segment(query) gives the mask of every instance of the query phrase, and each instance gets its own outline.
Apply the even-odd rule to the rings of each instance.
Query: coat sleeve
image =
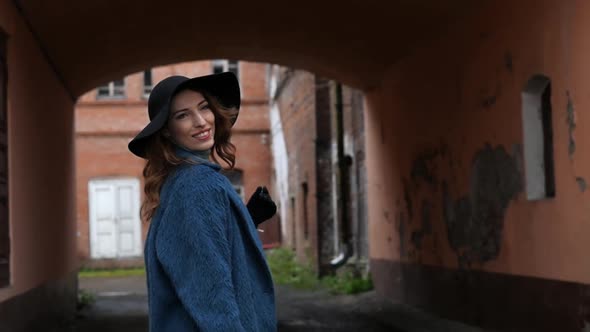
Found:
[[[241,323],[232,280],[231,267],[231,251],[227,235],[227,227],[229,215],[229,202],[227,196],[215,190],[191,190],[187,192],[176,193],[167,208],[166,215],[161,221],[156,242],[157,255],[162,267],[170,279],[182,304],[194,321],[199,331],[245,331]]]

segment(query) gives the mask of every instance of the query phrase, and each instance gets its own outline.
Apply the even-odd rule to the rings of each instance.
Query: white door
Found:
[[[137,256],[141,255],[141,222],[139,216],[139,179],[104,179],[102,180],[93,180],[89,182],[89,206],[90,236],[91,258],[116,258]]]

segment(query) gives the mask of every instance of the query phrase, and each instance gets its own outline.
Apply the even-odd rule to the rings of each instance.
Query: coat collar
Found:
[[[179,146],[175,146],[175,152],[178,157],[194,162],[198,164],[203,164],[208,166],[218,171],[221,170],[221,166],[207,159],[207,153],[203,153],[200,151],[191,151]]]

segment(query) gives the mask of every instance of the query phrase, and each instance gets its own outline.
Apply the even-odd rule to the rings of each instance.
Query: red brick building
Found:
[[[318,77],[310,72],[272,65],[270,72],[271,127],[274,176],[273,186],[279,206],[284,243],[294,249],[300,261],[309,262],[319,274],[331,273],[344,264],[354,264],[361,270],[366,270],[368,263],[368,229],[366,205],[366,176],[364,152],[363,96],[361,92],[342,85],[336,82]]]
[[[120,80],[112,81],[81,96],[75,110],[76,140],[78,256],[85,266],[119,266],[143,264],[143,242],[149,225],[139,220],[139,208],[142,197],[142,173],[144,161],[127,152],[127,143],[147,122],[147,99],[152,86],[165,77],[172,75],[199,76],[218,71],[232,70],[237,74],[241,82],[242,98],[241,113],[235,126],[232,140],[237,149],[235,170],[225,173],[246,200],[258,185],[270,185],[270,163],[268,105],[266,85],[266,67],[262,64],[222,60],[188,62],[154,68],[150,70],[129,75]],[[278,242],[278,225],[268,222],[263,225],[264,233],[260,233],[265,246]]]

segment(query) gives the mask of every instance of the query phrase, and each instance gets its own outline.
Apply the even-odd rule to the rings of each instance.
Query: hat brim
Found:
[[[147,142],[150,137],[164,127],[168,119],[168,112],[160,112],[140,133],[136,135],[134,139],[130,141],[128,145],[128,149],[134,154],[142,158],[146,158],[146,150],[145,152]]]
[[[239,84],[237,77],[232,72],[223,72],[225,73],[215,74],[188,79],[180,84],[174,89],[167,102],[165,108],[158,112],[158,113],[145,128],[140,131],[128,144],[128,149],[134,154],[142,158],[146,158],[146,145],[149,138],[163,128],[168,119],[170,103],[175,95],[182,90],[189,89],[203,90],[207,92],[217,99],[224,107],[234,108],[239,112],[241,100],[241,96]],[[232,127],[237,119],[238,113],[231,119]]]

